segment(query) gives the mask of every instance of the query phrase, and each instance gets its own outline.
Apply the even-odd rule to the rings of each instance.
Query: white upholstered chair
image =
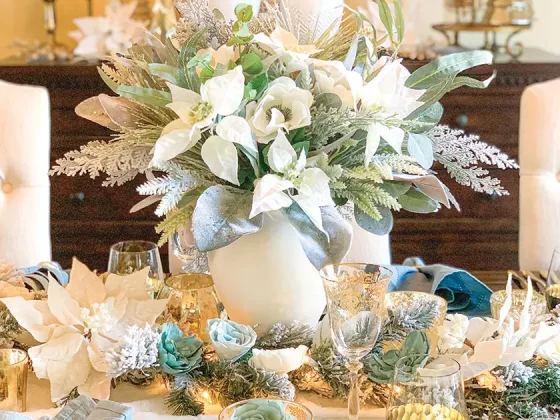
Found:
[[[519,256],[520,268],[526,270],[540,270],[547,269],[555,247],[560,247],[560,78],[552,81],[533,85],[527,88],[522,96],[521,111],[519,153],[520,165],[520,223]]]
[[[19,267],[29,266],[51,259],[50,220],[50,187],[48,173],[50,162],[50,121],[49,96],[46,88],[17,85],[0,81],[0,260],[5,260]]]

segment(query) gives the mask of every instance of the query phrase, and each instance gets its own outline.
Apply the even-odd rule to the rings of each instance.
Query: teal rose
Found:
[[[228,361],[236,361],[249,351],[256,343],[257,335],[251,327],[244,325],[238,324],[232,321],[219,319],[208,320],[208,332],[214,348],[220,359]]]
[[[235,409],[231,420],[282,420],[286,418],[286,411],[284,406],[280,401],[272,400],[253,400]]]
[[[203,346],[203,342],[194,336],[186,337],[182,331],[174,324],[165,324],[162,326],[161,339],[158,347],[159,355],[159,362],[164,372],[173,375],[179,375],[188,373],[200,366],[202,361]]]

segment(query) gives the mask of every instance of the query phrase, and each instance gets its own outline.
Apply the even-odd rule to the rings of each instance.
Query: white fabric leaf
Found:
[[[81,308],[77,301],[73,299],[65,288],[61,286],[58,282],[53,279],[49,281],[48,292],[48,296],[47,300],[50,311],[57,319],[61,324],[70,325],[83,325],[81,318]]]
[[[114,343],[107,339],[96,333],[93,333],[88,348],[88,353],[89,359],[93,367],[96,371],[103,372],[108,372],[108,367],[106,362],[104,353],[110,349]]]
[[[429,197],[443,204],[448,208],[450,208],[450,202],[444,185],[435,175],[420,175],[398,174],[394,174],[392,178],[396,181],[402,181],[412,183],[421,191]]]
[[[380,129],[380,124],[374,122],[370,127],[368,131],[366,142],[365,161],[365,166],[367,167],[378,149],[380,142],[381,138]]]
[[[92,369],[89,374],[86,380],[82,385],[78,386],[78,392],[82,395],[87,395],[92,398],[100,400],[107,400],[110,398],[111,382],[111,378],[104,373]]]
[[[0,300],[8,309],[23,329],[27,330],[38,342],[46,342],[52,334],[58,322],[50,310],[47,301],[28,301],[19,296],[17,297],[4,298]]]
[[[434,162],[433,149],[432,140],[425,135],[420,134],[408,133],[408,140],[407,149],[410,155],[425,169],[430,169]]]
[[[87,349],[87,344],[84,340],[81,346],[77,353],[72,356],[62,360],[56,361],[47,361],[47,374],[50,381],[51,391],[51,399],[54,403],[65,397],[75,388],[83,384],[87,379],[92,368],[89,359]]]
[[[178,102],[182,102],[191,105],[191,106],[196,104],[201,101],[201,96],[197,93],[192,91],[172,84],[166,81],[166,83],[171,93],[173,103]]]
[[[249,217],[252,218],[263,212],[267,212],[289,207],[292,203],[292,200],[284,191],[294,187],[290,181],[284,180],[276,175],[267,174],[257,182],[254,193],[251,213]]]
[[[106,296],[105,287],[102,280],[94,273],[87,268],[87,266],[80,262],[78,259],[74,258],[70,275],[69,283],[66,289],[70,296],[82,307],[89,307],[95,303],[100,303],[104,301]]]
[[[288,140],[283,131],[279,130],[276,138],[270,147],[268,154],[268,161],[271,168],[276,172],[285,173],[289,165],[297,160],[297,156],[296,152]]]
[[[154,156],[153,161],[157,163],[167,161],[188,150],[194,146],[201,139],[201,131],[197,128],[188,129],[176,130],[160,137],[157,141],[153,151]]]
[[[241,66],[237,66],[235,69],[230,71],[225,75],[212,78],[201,87],[202,98],[206,97],[208,101],[213,107],[215,112],[220,115],[225,116],[232,115],[239,107],[244,97],[245,80]]]
[[[319,206],[314,198],[310,196],[300,195],[292,197],[294,201],[296,201],[301,208],[306,214],[317,228],[328,236],[327,232],[325,231],[323,227],[321,211]]]
[[[309,168],[304,170],[300,177],[302,177],[298,191],[304,195],[308,196],[312,196],[319,206],[336,206],[332,199],[331,192],[329,185],[329,178],[320,168]]]
[[[146,324],[153,325],[160,314],[166,309],[167,303],[167,299],[162,299],[158,300],[134,301],[129,301],[125,313],[119,324],[126,325],[140,325],[144,326]]]
[[[402,129],[395,127],[387,127],[379,123],[379,131],[381,136],[397,153],[402,154],[402,144],[404,140],[405,133]]]
[[[146,267],[146,268],[126,276],[120,276],[115,274],[111,274],[106,278],[105,287],[107,292],[107,296],[116,297],[121,294],[132,300],[148,300],[149,296],[146,287],[146,281],[151,267]]]
[[[168,134],[176,130],[192,129],[192,124],[187,124],[180,119],[177,119],[167,124],[162,131],[161,136]]]
[[[204,161],[213,174],[235,185],[239,185],[238,174],[238,158],[237,149],[234,144],[217,136],[212,136],[205,141],[201,149],[201,156]]]
[[[257,144],[252,135],[250,126],[244,118],[237,116],[227,116],[217,125],[216,132],[218,136],[228,141],[239,144],[256,154],[258,154]]]
[[[62,325],[55,329],[51,338],[44,344],[34,347],[33,355],[30,352],[30,357],[34,363],[37,359],[43,359],[47,361],[54,360],[62,360],[74,356],[80,349],[85,339],[78,329],[72,326],[66,325]]]

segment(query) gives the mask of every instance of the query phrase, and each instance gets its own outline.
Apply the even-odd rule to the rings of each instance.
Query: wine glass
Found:
[[[122,276],[131,274],[150,266],[150,270],[146,282],[146,290],[148,295],[152,298],[156,298],[163,285],[164,277],[162,265],[158,247],[155,243],[144,241],[124,241],[111,246],[108,267],[108,272]]]
[[[370,264],[342,264],[334,266],[328,266],[320,271],[322,277],[327,299],[327,311],[332,338],[339,352],[347,359],[346,366],[349,370],[351,380],[348,407],[349,419],[356,420],[359,415],[359,391],[358,374],[363,365],[360,360],[369,353],[376,344],[386,311],[384,300],[387,287],[393,273],[388,267]]]
[[[410,418],[424,419],[435,418],[446,420],[464,420],[468,418],[467,414],[463,379],[460,365],[456,360],[443,356],[431,356],[427,354],[418,354],[404,357],[398,360],[395,366],[394,378],[386,412],[386,420],[402,420]]]
[[[171,240],[170,248],[176,257],[183,263],[182,268],[183,272],[188,273],[209,273],[208,254],[198,250],[195,245],[190,223],[186,224],[175,233],[172,235]]]
[[[560,303],[560,247],[554,250],[548,273],[547,280],[547,287],[545,293],[547,301],[548,309],[551,310],[555,309]]]

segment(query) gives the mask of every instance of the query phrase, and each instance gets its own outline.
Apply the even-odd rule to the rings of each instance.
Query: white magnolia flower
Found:
[[[238,155],[235,143],[242,146],[255,156],[258,156],[258,151],[257,144],[253,136],[249,125],[246,120],[238,116],[228,116],[221,121],[216,128],[216,135],[209,137],[202,146],[201,155],[204,161],[212,172],[217,176],[235,185],[239,185],[238,174]]]
[[[268,174],[258,180],[255,189],[251,214],[251,218],[263,212],[271,211],[289,207],[294,200],[309,217],[316,227],[323,231],[322,219],[320,207],[327,206],[334,206],[329,185],[329,178],[320,168],[306,168],[306,155],[303,149],[298,159],[296,152],[283,132],[279,131],[277,136],[270,148],[268,155],[268,161],[271,169],[280,175]],[[290,193],[291,188],[297,190],[297,195]]]
[[[296,348],[290,348],[278,350],[265,350],[253,349],[253,355],[249,361],[250,366],[256,369],[270,371],[279,374],[286,374],[301,367],[305,362],[308,348],[302,345]]]
[[[132,15],[137,5],[137,1],[133,1],[128,3],[123,4],[119,1],[112,1],[105,7],[105,16],[101,17],[83,17],[75,19],[74,22],[79,30],[69,33],[79,43],[74,51],[74,55],[90,58],[101,58],[113,53],[126,54],[128,49],[137,41],[142,37],[145,31],[145,25],[132,19]]]
[[[5,298],[0,300],[8,308],[19,324],[37,340],[43,344],[30,348],[28,352],[33,364],[37,377],[50,380],[52,402],[58,401],[66,396],[77,386],[79,393],[98,399],[109,399],[111,379],[107,376],[108,366],[103,354],[121,338],[129,325],[138,325],[153,324],[166,307],[166,300],[151,300],[146,292],[146,278],[149,268],[125,277],[110,274],[105,283],[78,260],[74,260],[68,287],[63,287],[54,280],[49,281],[48,301],[27,301],[20,297]]]
[[[463,348],[469,324],[468,316],[460,314],[453,315],[447,315],[445,320],[443,326],[437,328],[440,340],[437,348],[442,352],[445,352],[451,349],[458,349]]]
[[[315,75],[318,89],[320,93],[332,93],[339,96],[344,106],[352,109],[356,109],[359,98],[360,90],[363,88],[364,82],[361,75],[355,72],[347,70],[341,62],[337,61],[328,61],[314,60],[315,70]]]
[[[310,125],[311,121],[310,109],[313,103],[313,97],[311,92],[297,87],[295,81],[287,77],[280,77],[272,82],[265,94],[258,102],[252,102],[247,105],[247,118],[252,130],[255,134],[259,143],[267,143],[276,137],[278,130],[282,129],[288,132],[292,130]]]
[[[390,61],[380,60],[381,69],[374,79],[365,85],[361,91],[361,109],[375,112],[380,119],[387,118],[394,118],[403,119],[424,104],[418,100],[425,91],[406,88],[405,83],[410,75],[409,71],[401,64],[401,60]],[[381,122],[372,124],[369,130],[366,145],[366,164],[369,164],[379,145],[381,138],[387,142],[396,152],[401,153],[405,134],[401,128],[385,125]]]
[[[211,126],[218,115],[228,116],[236,112],[242,101],[244,93],[244,85],[245,81],[241,65],[222,76],[214,77],[201,86],[200,94],[168,83],[173,102],[167,105],[180,117],[168,124],[164,129],[154,148],[154,156],[153,161],[156,163],[169,160],[193,147],[201,139],[201,130]]]

